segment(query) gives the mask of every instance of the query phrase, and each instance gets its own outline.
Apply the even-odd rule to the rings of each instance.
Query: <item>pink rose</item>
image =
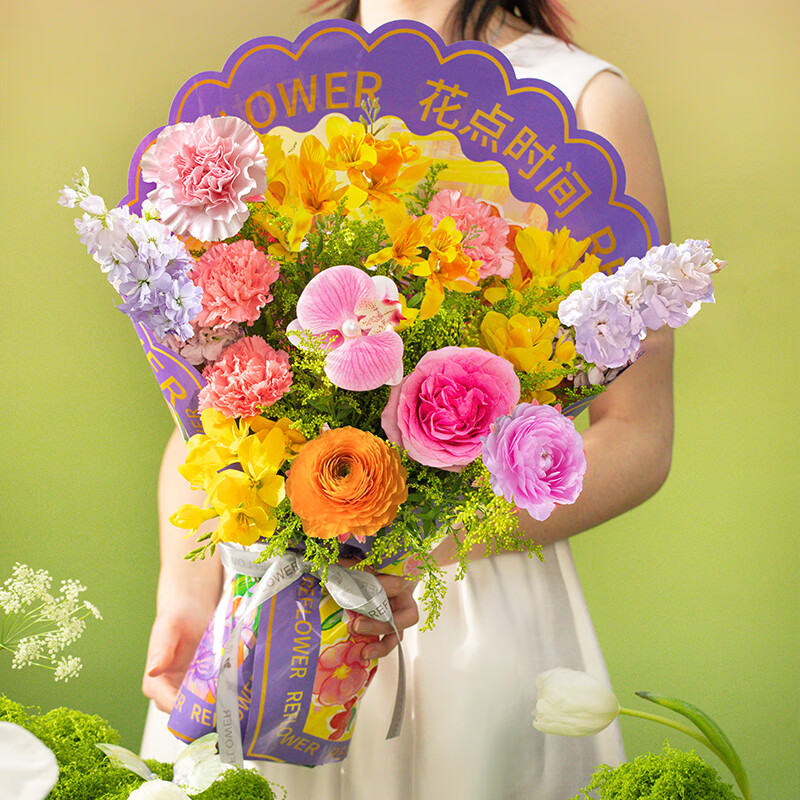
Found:
[[[213,327],[244,322],[253,323],[257,318],[262,307],[271,300],[270,287],[278,277],[279,267],[277,263],[261,251],[249,240],[242,240],[228,244],[222,243],[212,245],[200,258],[189,276],[195,284],[203,289],[202,309],[195,321],[202,327]]]
[[[287,392],[292,382],[292,373],[289,367],[289,356],[284,352],[275,350],[259,336],[243,337],[225,350],[220,360],[205,369],[203,376],[207,381],[207,386],[200,391],[199,406],[201,410],[212,407],[229,417],[244,417],[258,415],[262,407],[272,405]]]
[[[574,503],[580,493],[586,466],[583,441],[570,419],[551,406],[521,403],[514,410],[511,416],[503,416],[496,420],[483,445],[483,462],[491,474],[490,483],[495,493],[525,510],[535,519],[540,521],[546,519],[557,505]]]
[[[202,241],[211,241],[229,238],[239,231],[250,214],[244,200],[267,190],[266,159],[261,141],[247,123],[234,116],[218,117],[204,116],[193,122],[177,124],[163,128],[154,145],[142,155],[141,166],[143,180],[157,184],[147,197],[158,209],[162,222],[178,235],[190,235]]]
[[[512,365],[505,359],[478,348],[445,347],[425,354],[411,373],[392,389],[381,419],[383,428],[390,440],[406,449],[410,457],[422,464],[455,471],[477,458],[481,452],[481,437],[488,435],[492,422],[499,416],[510,413],[520,398],[520,383]]]

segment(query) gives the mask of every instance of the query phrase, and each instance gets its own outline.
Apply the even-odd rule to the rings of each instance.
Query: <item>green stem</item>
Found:
[[[687,726],[668,718],[653,714],[632,709],[621,707],[620,713],[639,718],[657,722],[677,730],[693,738],[704,745],[725,763],[725,759],[717,749],[706,737]]]
[[[623,707],[620,707],[620,713],[639,718],[657,722],[677,730],[687,735],[701,743],[713,753],[733,772],[744,800],[753,800],[746,775],[740,775],[738,771],[734,770],[728,759],[715,747],[707,737],[684,725],[666,717]]]

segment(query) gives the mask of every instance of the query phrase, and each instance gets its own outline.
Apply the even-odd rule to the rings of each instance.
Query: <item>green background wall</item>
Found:
[[[647,100],[661,150],[673,219],[673,238],[707,237],[730,265],[718,281],[717,306],[709,307],[677,338],[677,434],[672,474],[665,488],[648,504],[575,541],[574,550],[614,684],[622,703],[643,706],[631,692],[644,687],[698,702],[727,729],[750,771],[756,798],[794,800],[800,789],[798,713],[798,383],[796,237],[798,232],[800,23],[795,0],[700,2],[696,0],[605,0],[601,3],[573,2],[579,43],[621,66]],[[0,580],[17,560],[85,581],[106,619],[92,625],[75,650],[86,662],[81,678],[58,687],[42,671],[13,672],[0,661],[0,690],[27,704],[73,706],[108,717],[135,749],[146,706],[138,689],[153,607],[157,566],[154,477],[171,422],[126,319],[113,309],[114,293],[92,266],[72,230],[72,214],[55,206],[56,192],[82,164],[90,168],[94,189],[114,201],[124,193],[128,157],[144,134],[165,121],[171,98],[186,78],[202,70],[219,68],[236,45],[258,34],[295,35],[308,19],[275,0],[160,3],[18,0],[2,7],[2,169],[0,173],[0,296],[2,303],[4,403],[0,416]],[[623,727],[630,756],[662,746],[662,731],[633,720]]]

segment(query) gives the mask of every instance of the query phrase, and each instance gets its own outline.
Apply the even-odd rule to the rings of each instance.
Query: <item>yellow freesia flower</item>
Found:
[[[240,444],[250,432],[250,422],[258,417],[240,418],[229,417],[210,406],[201,412],[201,422],[205,434],[229,449],[231,453],[235,454]]]
[[[194,534],[203,523],[217,516],[216,511],[212,508],[200,508],[199,506],[188,504],[184,504],[179,507],[169,518],[170,523],[176,527],[191,530]]]
[[[284,500],[284,477],[277,472],[286,460],[294,457],[305,443],[303,435],[292,427],[292,421],[286,418],[275,421],[258,416],[238,419],[231,419],[211,409],[201,415],[205,433],[191,438],[186,460],[178,469],[193,487],[206,490],[207,506],[183,505],[169,519],[175,526],[196,531],[205,521],[218,517],[220,521],[212,536],[213,541],[232,541],[251,545],[257,538],[271,535],[275,529],[274,509]],[[240,468],[225,469],[236,463]]]
[[[239,507],[227,510],[221,515],[220,522],[214,534],[214,541],[231,542],[246,546],[252,545],[260,538],[270,537],[275,531],[277,522],[274,516],[270,516],[259,506]]]
[[[284,456],[288,459],[292,459],[299,453],[306,441],[306,439],[300,431],[293,427],[293,422],[289,419],[285,417],[278,420],[269,420],[262,417],[249,418],[250,427],[253,433],[263,439],[269,432],[275,428],[279,428],[284,434],[286,452]]]
[[[190,485],[194,489],[205,489],[218,472],[233,463],[236,459],[225,445],[208,436],[198,435],[189,439],[187,454],[183,464],[178,466],[178,471]]]

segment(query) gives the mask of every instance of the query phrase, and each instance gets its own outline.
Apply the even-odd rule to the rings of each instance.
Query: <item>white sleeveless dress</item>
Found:
[[[439,621],[431,632],[406,631],[403,646],[408,672],[407,707],[401,736],[393,741],[384,741],[393,703],[397,671],[396,652],[384,660],[361,703],[347,760],[313,769],[261,762],[258,766],[266,777],[286,787],[288,800],[508,800],[567,800],[575,795],[600,763],[618,764],[625,756],[617,723],[595,737],[576,738],[545,735],[533,729],[531,721],[536,699],[535,678],[538,673],[556,666],[572,667],[609,680],[577,576],[567,541],[546,547],[544,564],[515,553],[472,562],[466,580],[452,581],[453,569],[449,569],[450,584]],[[520,77],[545,79],[559,87],[575,106],[589,80],[604,69],[619,72],[609,64],[549,36],[532,31],[502,49]],[[172,760],[182,746],[165,731],[166,716],[151,706],[141,751],[144,756]]]

